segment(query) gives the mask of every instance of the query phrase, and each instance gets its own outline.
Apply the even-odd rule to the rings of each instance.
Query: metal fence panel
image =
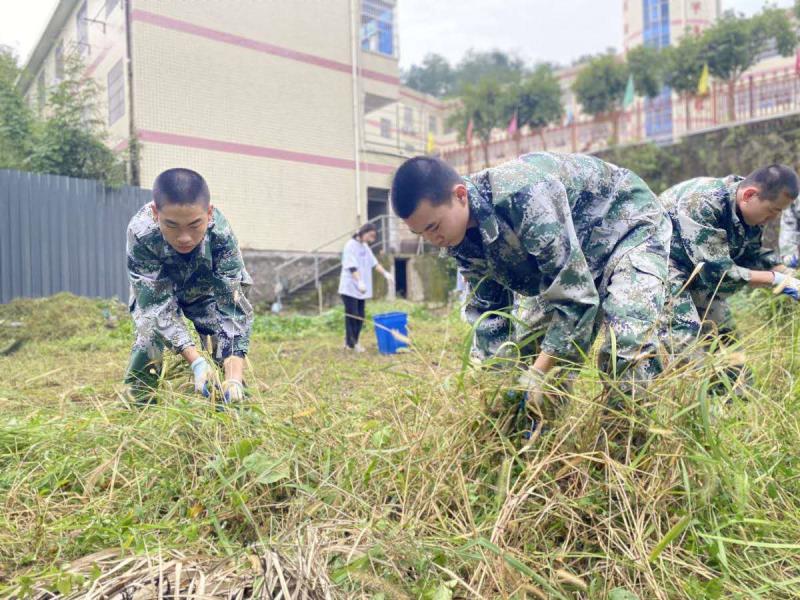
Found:
[[[81,296],[128,299],[128,283],[125,252],[127,223],[140,207],[152,199],[150,190],[132,187],[106,188],[101,182],[0,169],[0,304],[18,297],[42,297],[66,290]]]

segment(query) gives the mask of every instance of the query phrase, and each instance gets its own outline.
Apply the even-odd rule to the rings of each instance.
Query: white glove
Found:
[[[210,393],[207,386],[207,383],[210,372],[210,367],[207,361],[201,355],[191,363],[191,367],[194,377],[194,385],[195,391],[207,397]]]
[[[357,288],[359,292],[363,294],[366,293],[367,289],[363,281],[359,280],[358,282],[357,280]]]
[[[243,385],[239,380],[230,379],[223,382],[222,386],[225,402],[237,402],[243,400],[244,396],[244,390]]]
[[[520,388],[526,391],[528,395],[528,400],[526,404],[527,409],[534,412],[538,412],[546,418],[554,416],[553,410],[560,404],[560,393],[554,385],[559,378],[557,368],[545,373],[535,367],[531,367],[521,375],[518,380]]]
[[[470,368],[477,370],[481,370],[482,366],[483,361],[480,357],[473,354],[471,354],[468,361]]]
[[[800,280],[794,277],[775,271],[773,274],[774,293],[782,293],[791,297],[795,300],[800,299]]]
[[[520,387],[531,395],[537,394],[542,395],[547,382],[547,375],[539,369],[531,367],[521,374],[518,381]]]
[[[794,269],[798,267],[798,255],[788,255],[783,257],[782,261],[785,266],[789,267]]]
[[[384,277],[389,284],[394,283],[395,280],[391,273],[387,271],[384,271],[383,274]]]

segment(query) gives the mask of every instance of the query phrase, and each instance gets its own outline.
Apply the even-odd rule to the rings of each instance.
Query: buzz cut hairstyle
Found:
[[[783,194],[795,200],[800,192],[800,180],[796,172],[788,166],[780,164],[773,164],[756,169],[745,178],[742,184],[757,187],[761,198],[770,201],[778,201]]]
[[[210,193],[207,183],[199,173],[186,168],[171,168],[158,175],[153,184],[153,199],[157,209],[160,209],[167,204],[200,204],[206,209],[210,203]]]
[[[452,188],[462,181],[456,170],[439,158],[424,156],[417,156],[406,161],[399,167],[394,176],[391,188],[391,201],[393,210],[398,217],[405,219],[411,216],[422,202],[426,200],[435,206],[449,202],[452,197]]]

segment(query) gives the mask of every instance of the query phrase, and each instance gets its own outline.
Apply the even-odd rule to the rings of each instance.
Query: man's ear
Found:
[[[743,190],[742,199],[746,202],[750,200],[751,198],[759,193],[759,190],[753,186],[749,186]]]
[[[459,183],[453,186],[453,192],[460,203],[464,206],[468,203],[468,192],[466,187],[463,183]]]
[[[211,219],[213,214],[213,206],[210,202],[209,205],[207,213],[208,218]]]
[[[159,217],[159,215],[157,207],[155,201],[151,201],[151,209],[153,216],[156,221],[158,221]]]

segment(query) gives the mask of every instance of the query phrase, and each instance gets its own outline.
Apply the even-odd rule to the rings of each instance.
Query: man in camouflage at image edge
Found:
[[[133,387],[135,395],[151,392],[157,385],[158,369],[150,365],[160,363],[165,346],[178,353],[194,344],[182,316],[192,321],[206,349],[209,336],[215,361],[220,364],[229,356],[245,356],[248,351],[253,311],[243,291],[253,283],[245,268],[237,241],[229,224],[220,211],[215,208],[204,239],[189,255],[181,255],[164,240],[152,212],[151,204],[147,204],[132,218],[127,231],[127,259],[131,290],[130,307],[136,327],[136,336],[125,381]]]
[[[480,317],[488,311],[509,309],[517,292],[516,313],[528,330],[546,328],[540,344],[541,351],[563,359],[576,360],[588,352],[602,325],[613,330],[616,343],[618,374],[635,364],[630,374],[645,380],[660,372],[661,365],[657,353],[657,324],[666,296],[667,257],[672,225],[651,190],[635,173],[590,156],[534,153],[464,178],[469,192],[470,211],[477,224],[457,247],[450,248],[471,287],[464,310],[468,323],[478,322],[473,351],[481,358],[499,353],[511,336],[508,319],[494,315]],[[600,357],[601,367],[608,371],[612,369],[610,336],[606,335]]]
[[[784,263],[793,268],[798,268],[798,254],[800,246],[800,196],[786,209],[782,213],[780,228],[779,241],[780,253],[784,260]]]
[[[739,185],[745,178],[737,175],[730,175],[724,178],[701,177],[682,182],[663,192],[658,198],[674,223],[669,265],[670,299],[662,333],[674,351],[678,351],[698,337],[703,321],[717,327],[717,332],[731,340],[734,335],[734,325],[727,299],[733,293],[747,286],[750,281],[751,270],[771,270],[782,262],[776,254],[762,246],[763,226],[750,226],[745,223],[737,210],[736,196]],[[687,286],[687,281],[699,263],[704,264]]]

